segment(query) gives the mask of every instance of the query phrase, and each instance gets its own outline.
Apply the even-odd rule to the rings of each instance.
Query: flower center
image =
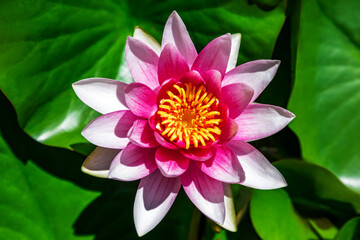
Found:
[[[214,142],[218,139],[221,133],[219,125],[222,120],[219,118],[220,114],[218,110],[218,105],[219,101],[212,93],[208,93],[204,85],[194,86],[190,83],[176,83],[166,93],[163,99],[160,100],[157,113],[160,117],[160,121],[156,127],[164,137],[168,137],[171,142],[176,142],[180,141],[185,143],[185,148],[188,149],[192,146],[196,148],[200,145],[205,146]]]

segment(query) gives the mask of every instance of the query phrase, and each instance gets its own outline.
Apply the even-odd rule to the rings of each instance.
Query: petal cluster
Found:
[[[134,37],[128,37],[125,49],[126,60],[131,74],[135,82],[128,84],[113,80],[101,78],[85,79],[72,84],[77,96],[86,104],[103,115],[95,119],[83,130],[82,135],[90,142],[98,146],[84,163],[83,170],[91,175],[125,181],[141,180],[136,195],[134,207],[134,218],[137,231],[141,237],[156,226],[168,212],[182,186],[189,198],[199,210],[215,222],[229,230],[236,231],[234,208],[231,193],[230,184],[239,184],[258,189],[274,189],[286,186],[286,182],[277,169],[258,151],[246,142],[270,136],[283,128],[295,117],[292,113],[280,107],[254,103],[254,101],[274,77],[280,62],[275,60],[257,60],[235,67],[240,43],[240,34],[226,34],[213,40],[198,54],[183,22],[177,13],[173,12],[166,23],[161,45],[140,28],[135,28]]]

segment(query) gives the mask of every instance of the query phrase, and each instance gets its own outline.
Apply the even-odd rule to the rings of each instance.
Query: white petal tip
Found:
[[[135,224],[136,231],[138,236],[141,237],[145,235],[153,229],[149,229],[143,228],[143,229],[139,227],[138,229]]]
[[[266,59],[265,62],[266,60],[265,65],[266,63],[268,67],[268,64],[271,65],[273,66],[269,67],[269,69],[272,68],[276,67],[275,68],[277,69],[281,63],[281,60]],[[255,61],[257,61],[256,59]],[[259,61],[261,61],[260,59]]]
[[[232,36],[237,38],[241,38],[242,34],[241,36],[241,33],[236,33],[232,34]]]
[[[266,61],[262,60],[254,60],[257,61],[264,61],[264,62],[268,67],[268,64],[271,64],[272,66],[268,68],[272,68],[274,67],[278,68],[281,63],[281,60],[267,59],[264,60]]]
[[[75,86],[77,86],[81,85],[84,81],[85,80],[86,80],[88,79],[85,79],[81,80],[80,80],[73,83],[72,84],[73,88]]]
[[[179,16],[179,15],[175,9],[171,14],[170,17],[176,15],[174,16]]]
[[[283,111],[280,111],[280,115],[281,115],[286,118],[288,118],[288,123],[294,119],[296,117],[295,114],[294,114],[291,112],[285,109],[280,109]]]
[[[79,80],[79,81],[72,83],[72,87],[76,94],[78,93],[76,92],[80,89],[78,88],[81,88],[84,80]]]
[[[237,46],[236,47],[237,51],[238,51],[240,47],[241,37],[242,37],[241,33],[234,33],[236,34],[231,34],[232,42],[235,41]]]
[[[229,225],[226,224],[225,226],[225,224],[221,226],[223,228],[228,231],[233,232],[237,232],[237,226],[233,224],[229,224]]]
[[[255,189],[266,190],[271,190],[278,189],[282,188],[287,187],[288,184],[287,183],[285,179],[283,178],[281,179],[279,179],[278,182],[272,184],[267,186],[265,186],[262,188],[257,188]]]
[[[236,232],[237,230],[236,218],[235,213],[230,220],[230,218],[225,218],[225,220],[223,224],[218,226],[220,226],[220,227],[224,228],[224,229],[232,232]]]
[[[279,186],[279,188],[283,188],[288,186],[288,185],[285,179],[284,180],[284,177],[282,182]]]
[[[95,177],[104,178],[108,178],[108,176],[109,170],[97,170],[99,171],[87,169],[85,166],[82,166],[81,169],[81,171],[87,174]]]
[[[271,188],[268,190],[277,189],[283,188],[288,186],[288,185],[285,179],[283,178],[281,182],[279,181],[280,182],[276,185],[272,187],[274,188]]]
[[[117,171],[111,171],[111,169],[108,173],[107,178],[110,179],[118,181],[123,181],[125,182],[134,181],[138,179],[134,177],[127,177],[123,175],[116,172]]]
[[[151,222],[151,219],[146,219],[146,221],[141,221],[143,222],[137,221],[135,221],[135,228],[138,236],[141,237],[145,235],[155,228],[157,225],[158,224],[154,224],[152,220]]]

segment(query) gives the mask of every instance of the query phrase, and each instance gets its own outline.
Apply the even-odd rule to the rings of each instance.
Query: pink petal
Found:
[[[78,97],[87,105],[93,109],[103,114],[121,110],[127,110],[127,108],[124,97],[124,89],[128,84],[118,81],[109,79],[101,78],[90,78],[88,79],[80,80],[72,85],[75,92]]]
[[[229,59],[226,71],[227,72],[235,68],[237,61],[240,46],[241,38],[241,34],[239,33],[235,34],[232,34],[231,37],[231,50]]]
[[[154,134],[155,138],[160,145],[166,148],[171,149],[177,149],[177,147],[171,143],[170,143],[163,138],[159,133],[155,131]]]
[[[157,71],[158,62],[159,58],[157,54],[153,50],[140,40],[128,36],[125,48],[125,55],[127,63],[131,74],[135,81],[135,82],[142,83],[148,86],[153,89],[159,86]]]
[[[192,70],[192,71],[187,72],[180,81],[184,83],[190,83],[194,86],[196,86],[200,85],[205,84],[205,82],[201,75],[196,71]]]
[[[176,79],[171,79],[165,80],[160,87],[156,89],[157,91],[157,101],[156,99],[157,104],[160,104],[160,101],[163,99],[168,97],[167,91],[172,89],[174,84],[178,82]]]
[[[216,152],[216,148],[212,147],[208,147],[210,148],[196,148],[184,149],[180,149],[181,153],[187,158],[197,161],[205,161],[209,159],[214,156],[215,152]]]
[[[219,144],[228,142],[229,141],[237,134],[238,130],[238,126],[235,121],[231,118],[227,118],[226,121],[225,126],[222,128],[220,137]]]
[[[208,44],[199,54],[197,58],[196,58],[192,67],[192,70],[197,70],[202,76],[207,71],[212,69],[217,70],[221,73],[222,77],[224,77],[228,62],[230,54],[231,48],[231,34],[226,34],[215,39]]]
[[[150,117],[148,121],[149,125],[151,128],[151,129],[155,130],[156,128],[157,120],[155,115],[154,115]]]
[[[237,140],[250,141],[260,139],[271,135],[279,131],[289,124],[292,119],[294,119],[295,115],[288,111],[280,107],[270,105],[260,104],[250,104],[242,113],[242,114],[235,119],[235,121],[239,127],[238,131],[233,140]]]
[[[161,47],[160,45],[151,35],[141,28],[137,26],[134,31],[133,37],[141,41],[147,45],[149,47],[159,56],[161,52]]]
[[[133,123],[138,117],[129,111],[124,110],[106,114],[99,117],[95,119],[87,125],[87,127],[82,131],[82,135],[90,142],[98,146],[106,148],[122,149],[129,143],[129,139],[127,138],[127,134]]]
[[[132,181],[140,179],[148,175],[157,169],[157,166],[155,162],[155,156],[156,148],[142,148],[130,143],[127,147],[122,150],[114,159],[111,164],[109,173],[107,178],[123,181]]]
[[[125,99],[127,104],[129,108],[135,115],[140,116],[146,118],[148,118],[153,115],[157,111],[156,98],[157,97],[154,91],[152,90],[147,86],[141,83],[131,83],[126,87],[124,91],[125,93]]]
[[[254,90],[254,94],[250,102],[252,102],[257,98],[270,82],[273,79],[280,64],[280,60],[258,60],[250,62],[241,65],[235,68],[226,74],[222,83],[222,86],[224,86],[235,83],[244,83],[250,86]]]
[[[185,25],[175,10],[169,17],[166,23],[163,34],[162,43],[162,47],[166,46],[166,44],[170,43],[174,44],[181,54],[186,60],[189,65],[192,65],[197,55],[196,49],[190,37]]]
[[[225,220],[223,224],[220,226],[222,227],[229,231],[234,232],[238,231],[237,230],[237,227],[235,211],[234,202],[232,194],[231,185],[227,183],[223,183],[224,193],[225,213]]]
[[[220,112],[220,116],[219,116],[222,121],[223,122],[220,122],[219,128],[221,129],[226,125],[227,121],[227,120],[229,117],[229,110],[225,103],[219,102],[218,107],[218,111]]]
[[[238,183],[244,180],[245,178],[244,172],[236,156],[231,149],[224,145],[222,146],[218,146],[214,158],[204,162],[198,162],[198,166],[199,166],[201,170],[209,176],[215,179],[223,182],[232,183]]]
[[[159,224],[171,207],[181,187],[181,183],[179,178],[167,178],[163,176],[159,171],[155,171],[155,172],[145,178],[141,180],[136,194],[134,206],[134,218],[136,231],[139,236],[140,237],[151,231],[155,227]]]
[[[156,152],[155,157],[156,163],[158,167],[162,174],[166,177],[175,177],[179,176],[184,173],[187,169],[189,165],[189,160],[186,158],[177,150],[168,149],[163,147],[159,147]]]
[[[237,156],[240,163],[245,173],[245,180],[239,184],[258,189],[274,189],[281,188],[287,186],[287,184],[285,180],[281,174],[261,153],[248,143],[242,141],[232,140],[227,144],[234,152]]]
[[[83,164],[81,170],[86,173],[90,175],[103,178],[107,178],[111,163],[120,150],[116,149],[112,149],[97,147],[86,159]]]
[[[160,84],[161,84],[166,80],[172,78],[179,80],[185,73],[189,71],[189,67],[186,61],[182,55],[179,52],[175,46],[171,43],[168,43],[162,51],[159,59],[158,70],[158,76]]]
[[[208,92],[212,93],[218,98],[220,98],[221,94],[221,80],[222,80],[220,72],[216,70],[208,70],[204,75],[204,79],[206,83],[206,87]]]
[[[224,195],[222,183],[208,176],[201,171],[195,164],[191,162],[188,169],[184,174],[180,176],[183,187],[185,191],[189,198],[200,211],[209,218],[220,225],[223,224],[225,218],[225,214]]]
[[[134,205],[134,218],[136,230],[140,237],[144,235],[150,231],[157,226],[167,213],[171,207],[181,187],[181,183],[179,178],[167,178],[163,176],[159,171],[155,171],[155,172],[145,178],[141,180],[136,195]]]
[[[235,83],[237,84],[233,84],[227,85],[221,89],[221,99],[222,103],[226,104],[229,109],[229,116],[234,119],[240,115],[243,110],[247,107],[252,97],[254,92],[253,89],[245,84],[241,83]]]
[[[128,134],[128,136],[131,142],[141,147],[150,148],[155,147],[159,145],[154,136],[154,131],[150,126],[147,120],[143,119],[136,119],[134,123]]]

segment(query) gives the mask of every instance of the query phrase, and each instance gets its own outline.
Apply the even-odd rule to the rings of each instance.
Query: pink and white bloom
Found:
[[[125,55],[130,72],[135,82],[128,84],[118,81],[101,78],[85,79],[72,84],[77,96],[86,104],[103,115],[92,121],[82,132],[83,137],[99,147],[84,161],[83,171],[95,176],[125,181],[141,180],[136,195],[134,207],[134,218],[137,231],[140,237],[153,229],[163,218],[169,210],[182,186],[189,198],[199,210],[209,218],[230,231],[236,231],[235,215],[231,193],[230,184],[239,184],[258,189],[274,189],[286,186],[286,182],[278,170],[258,151],[246,142],[270,136],[283,128],[295,117],[292,113],[280,107],[254,103],[254,101],[274,77],[280,62],[276,60],[257,60],[235,67],[240,43],[240,34],[226,34],[213,40],[198,54],[183,22],[177,13],[173,11],[165,26],[161,46],[149,35],[140,28],[135,28],[134,37],[128,37],[125,50]]]

